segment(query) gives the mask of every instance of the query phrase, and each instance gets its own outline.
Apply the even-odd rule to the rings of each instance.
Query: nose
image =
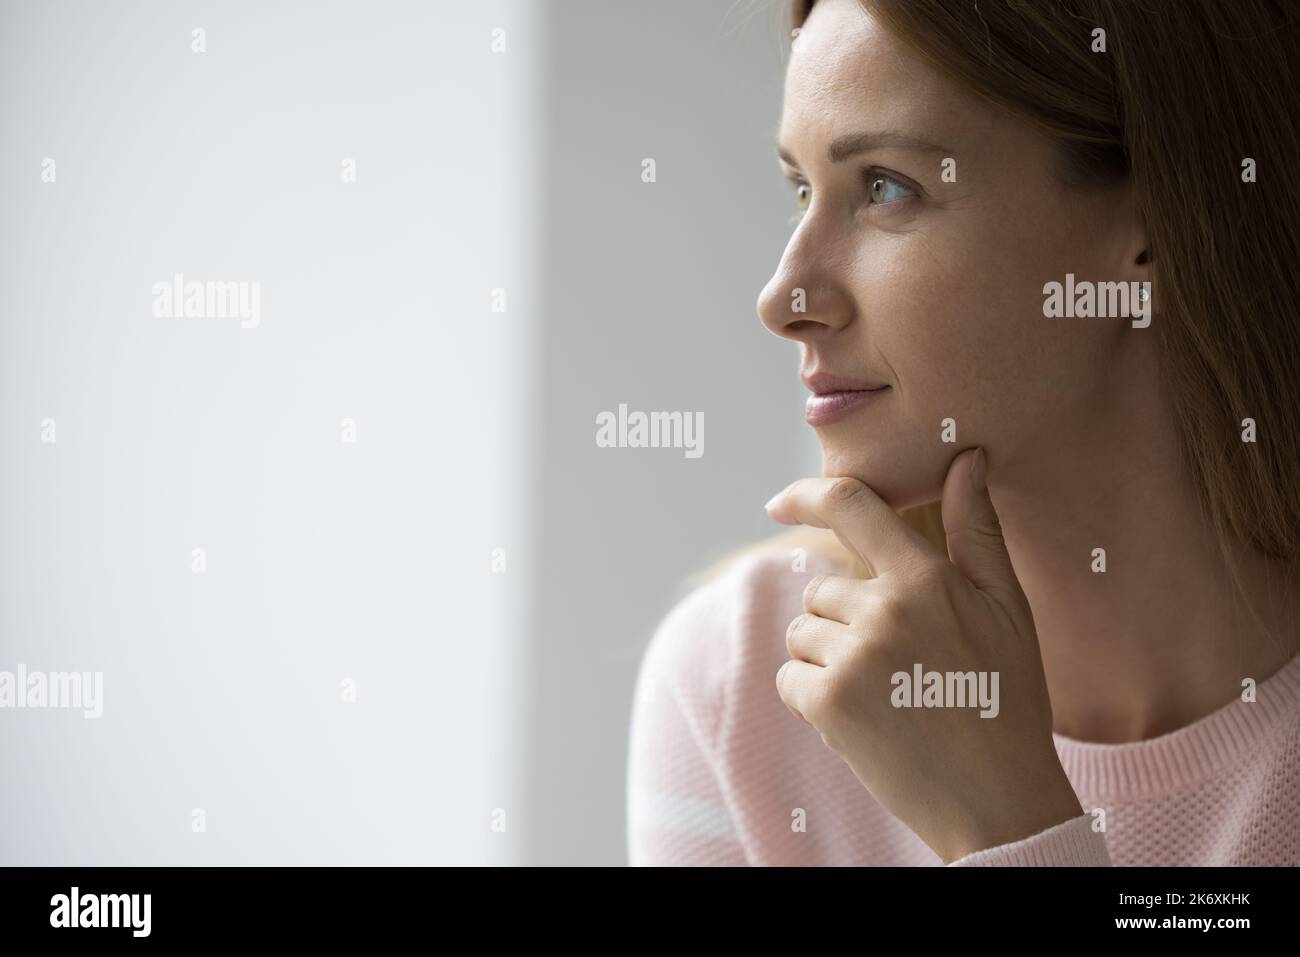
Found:
[[[785,250],[774,274],[759,294],[756,311],[764,325],[775,335],[807,343],[843,328],[853,320],[853,300],[839,277],[829,245],[816,244],[810,214],[805,214]]]

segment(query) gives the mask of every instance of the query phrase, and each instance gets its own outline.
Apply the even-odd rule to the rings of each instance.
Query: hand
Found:
[[[870,580],[820,575],[804,590],[804,614],[792,620],[786,637],[790,660],[776,674],[778,694],[792,711],[819,731],[825,744],[841,755],[874,798],[912,830],[947,863],[976,850],[1024,838],[1083,813],[1052,743],[1052,711],[1031,611],[1014,572],[986,486],[984,452],[978,449],[961,452],[950,465],[940,502],[949,553],[945,557],[863,483],[851,478],[815,478],[796,481],[767,504],[769,514],[779,522],[828,528],[877,575]],[[911,688],[918,664],[923,673],[974,673],[986,696],[983,708],[973,693],[962,708],[946,696],[948,688],[973,689],[970,680]],[[948,700],[945,707],[898,706]]]

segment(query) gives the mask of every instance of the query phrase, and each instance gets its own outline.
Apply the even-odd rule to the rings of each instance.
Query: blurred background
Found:
[[[787,41],[781,0],[579,0],[53,3],[7,0],[0,16],[0,671],[102,673],[102,716],[68,708],[0,707],[0,865],[290,864],[624,864],[627,725],[640,653],[690,576],[735,549],[777,531],[762,509],[775,490],[819,467],[814,438],[803,423],[796,348],[763,330],[754,306],[789,237],[795,201],[774,160]],[[675,448],[604,448],[596,443],[596,417],[620,408],[691,413],[703,427],[699,458]],[[257,284],[258,315],[160,316],[155,285],[181,282]]]

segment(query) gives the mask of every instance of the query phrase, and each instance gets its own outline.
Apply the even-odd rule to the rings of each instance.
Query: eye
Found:
[[[798,222],[807,210],[810,203],[812,190],[810,184],[805,181],[799,180],[792,180],[795,189],[796,201],[798,205],[798,209],[796,213],[791,216],[789,222],[792,224]]]
[[[905,183],[895,178],[872,169],[867,173],[869,186],[870,202],[875,205],[883,205],[895,202],[916,195],[916,191]]]

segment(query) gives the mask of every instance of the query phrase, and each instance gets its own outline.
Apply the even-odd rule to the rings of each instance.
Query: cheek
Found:
[[[1086,275],[1089,263],[1068,266],[1073,255],[1057,233],[1006,222],[939,236],[916,236],[915,248],[879,272],[890,280],[870,291],[869,336],[892,367],[900,383],[903,414],[910,424],[939,440],[942,419],[955,420],[957,449],[978,444],[1007,455],[1086,406],[1095,384],[1093,373],[1109,332],[1098,325],[1068,326],[1077,320],[1053,320],[1042,316],[1044,282],[1062,278],[1067,267]]]
[[[955,420],[957,447],[991,440],[1014,406],[1008,397],[1006,385],[1020,377],[1030,361],[1031,345],[1012,333],[1033,301],[1024,298],[1025,289],[983,278],[997,274],[976,250],[970,254],[951,247],[941,253],[931,245],[886,271],[887,280],[864,292],[864,301],[871,303],[866,318],[866,336],[890,367],[897,381],[900,425],[920,433],[928,444],[942,445],[943,419]]]
[[[1063,217],[1049,209],[1029,217],[1022,207],[1017,216],[996,221],[986,208],[979,215],[949,220],[858,252],[853,261],[871,264],[851,280],[862,323],[855,334],[863,355],[894,378],[898,388],[887,413],[858,429],[823,434],[823,464],[826,475],[852,475],[866,482],[897,509],[937,499],[952,458],[964,448],[980,444],[1005,463],[1032,454],[1051,438],[1061,438],[1092,413],[1115,348],[1115,333],[1104,323],[1043,317],[1043,283],[1093,271],[1087,236],[1058,229]],[[954,442],[944,442],[945,419],[953,420]]]

